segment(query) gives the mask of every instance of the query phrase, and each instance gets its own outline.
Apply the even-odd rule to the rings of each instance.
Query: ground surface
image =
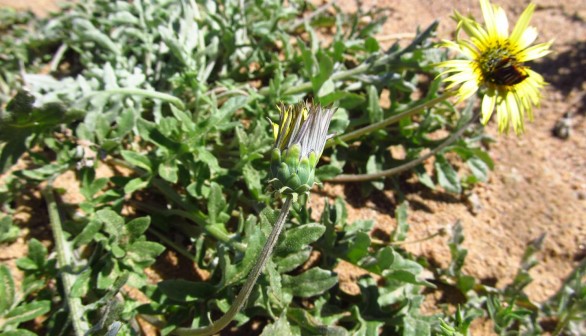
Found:
[[[545,300],[557,290],[574,265],[586,255],[586,95],[586,0],[538,0],[532,23],[540,33],[538,43],[554,39],[554,52],[534,66],[550,84],[545,90],[542,106],[535,110],[535,121],[526,125],[526,133],[523,137],[497,135],[495,124],[488,125],[487,132],[498,140],[489,150],[496,166],[488,182],[477,186],[471,191],[475,196],[459,198],[417,187],[410,188],[406,196],[411,206],[409,213],[410,232],[408,240],[419,240],[461,220],[466,238],[464,245],[469,251],[464,270],[487,284],[502,287],[511,282],[527,243],[546,233],[544,248],[538,255],[540,264],[531,271],[534,281],[528,288],[529,297],[538,302]],[[480,17],[480,10],[477,1],[382,0],[362,2],[364,8],[375,5],[391,9],[389,19],[380,37],[388,42],[404,33],[413,33],[418,25],[426,26],[436,18],[441,20],[438,36],[448,38],[454,26],[449,17],[454,9]],[[347,196],[351,221],[357,219],[374,219],[380,232],[391,232],[397,223],[394,218],[395,198],[390,190],[363,201]],[[414,254],[428,257],[439,265],[446,265],[449,259],[447,237],[439,237],[405,247]],[[29,204],[21,208],[21,220],[28,223],[35,236],[48,236],[43,214],[38,214],[38,209],[43,209],[42,204]],[[552,136],[552,129],[559,118],[566,112],[573,113],[571,135],[566,141]],[[0,0],[0,6],[28,7],[39,13],[55,8],[49,0],[25,1]],[[7,249],[0,250],[0,262],[11,264],[25,252],[26,244],[23,238]],[[499,0],[498,3],[506,9],[510,20],[514,22],[528,2],[515,0]],[[352,195],[352,186],[326,185],[326,195]],[[339,267],[341,281],[350,287],[351,269],[343,265]],[[323,195],[313,195],[311,205],[319,209],[323,203]],[[490,334],[490,327],[478,326],[474,335]],[[339,1],[350,10],[355,3]]]
[[[491,155],[495,162],[495,168],[488,182],[473,188],[472,207],[466,198],[461,199],[420,189],[414,190],[406,196],[411,203],[409,218],[411,226],[410,239],[415,240],[427,237],[440,229],[461,220],[466,238],[464,245],[469,251],[464,271],[497,287],[508,285],[514,276],[526,245],[532,240],[545,233],[546,237],[543,251],[539,254],[540,264],[530,272],[535,279],[528,289],[530,298],[541,302],[553,294],[578,260],[584,257],[586,246],[586,98],[586,1],[534,1],[537,7],[531,23],[540,33],[537,43],[554,40],[554,52],[534,66],[550,84],[545,91],[541,108],[535,109],[535,122],[527,124],[526,133],[523,137],[497,135],[495,124],[488,125],[487,130],[497,141],[491,148]],[[374,5],[390,9],[390,15],[381,36],[385,39],[414,31],[418,25],[424,27],[436,19],[440,20],[439,37],[448,39],[455,26],[449,18],[454,9],[481,18],[478,2],[474,0],[458,1],[418,0],[414,1],[382,0],[362,3],[366,7]],[[393,195],[390,191],[378,199],[353,202],[356,206],[351,213],[352,218],[374,218],[382,231],[391,232],[395,225]],[[444,238],[439,237],[422,243],[408,245],[407,249],[416,254],[430,257],[443,266],[449,261],[449,251]],[[572,132],[568,140],[562,140],[553,136],[552,130],[556,122],[566,111],[574,114]],[[508,15],[511,28],[529,1],[501,0],[495,2],[504,7]],[[344,191],[337,185],[330,194]]]

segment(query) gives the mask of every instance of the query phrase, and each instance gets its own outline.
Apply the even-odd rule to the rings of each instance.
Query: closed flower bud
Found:
[[[295,105],[285,107],[282,103],[279,107],[280,117],[279,123],[273,123],[275,143],[271,156],[271,168],[272,182],[275,188],[285,195],[295,195],[308,192],[314,184],[315,169],[324,148],[326,141],[332,136],[327,134],[328,128],[335,109],[323,108],[319,105],[313,106],[306,103],[300,103]]]

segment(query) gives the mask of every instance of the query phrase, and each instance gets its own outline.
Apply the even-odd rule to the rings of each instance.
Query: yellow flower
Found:
[[[541,97],[540,89],[546,84],[542,76],[529,68],[523,63],[542,57],[550,52],[551,42],[531,46],[538,34],[534,27],[529,27],[529,22],[535,8],[535,4],[531,4],[523,11],[510,36],[508,30],[509,25],[505,12],[501,7],[491,4],[489,0],[480,0],[485,25],[483,26],[472,18],[465,17],[456,11],[453,18],[458,22],[456,41],[444,41],[445,45],[460,51],[469,59],[465,60],[451,60],[440,63],[438,66],[448,68],[443,74],[450,74],[445,80],[450,82],[448,89],[459,86],[457,93],[461,101],[469,97],[480,89],[482,93],[482,123],[486,125],[496,107],[499,132],[507,132],[511,124],[518,135],[524,131],[524,118],[533,119],[532,106],[538,106]],[[459,40],[458,33],[463,29],[470,40]]]

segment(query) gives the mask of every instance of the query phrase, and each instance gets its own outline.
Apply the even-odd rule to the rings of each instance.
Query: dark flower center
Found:
[[[506,45],[498,45],[494,48],[490,48],[481,55],[478,61],[479,66],[485,80],[490,83],[501,86],[513,86],[520,83],[526,79],[528,75],[523,64],[516,59],[515,55],[511,54]]]

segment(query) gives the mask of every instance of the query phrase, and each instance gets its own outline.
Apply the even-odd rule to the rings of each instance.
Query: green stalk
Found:
[[[374,61],[368,61],[352,69],[339,71],[332,74],[330,78],[333,81],[338,81],[345,80],[358,75],[371,71],[376,71],[388,64],[396,60],[400,59],[400,56],[415,49],[418,45],[436,29],[439,23],[438,21],[435,21],[423,31],[406,47],[398,51],[392,53],[384,54],[378,59]],[[305,82],[289,88],[284,91],[282,95],[293,95],[308,91],[312,89],[312,83],[310,82]],[[261,95],[266,95],[270,93],[270,87],[263,87],[257,92]]]
[[[83,336],[89,331],[89,326],[83,315],[84,310],[80,298],[73,298],[71,295],[71,289],[76,279],[75,275],[69,273],[73,266],[73,254],[69,244],[66,240],[62,228],[59,211],[54,196],[52,187],[49,184],[42,192],[47,205],[49,215],[50,223],[54,238],[57,257],[58,268],[62,279],[64,295],[69,309],[69,316],[73,326],[74,332],[76,336]]]
[[[180,254],[192,261],[196,260],[195,256],[190,253],[184,248],[178,244],[177,244],[163,234],[151,227],[149,227],[148,230],[150,233],[154,235],[164,243],[170,247],[174,249]]]
[[[476,120],[477,114],[462,126],[439,145],[428,153],[416,159],[399,166],[378,172],[369,174],[341,174],[334,178],[324,181],[327,182],[339,183],[352,182],[362,182],[375,180],[392,176],[413,168],[422,163],[456,141],[464,132],[471,123]]]
[[[236,314],[241,310],[249,296],[258,278],[262,272],[266,263],[269,259],[276,244],[283,228],[292,203],[292,196],[288,196],[285,201],[281,210],[278,218],[255,264],[246,281],[232,305],[228,311],[224,315],[209,326],[194,329],[188,328],[179,328],[174,330],[174,334],[182,336],[208,336],[218,333],[228,325],[233,319]]]
[[[353,131],[342,135],[334,139],[330,139],[326,144],[326,148],[333,146],[338,141],[347,142],[359,138],[364,135],[386,127],[399,121],[404,118],[411,116],[437,104],[438,103],[446,100],[455,94],[455,91],[448,91],[441,95],[424,103],[407,109],[407,110],[391,116],[383,120],[378,122]]]

